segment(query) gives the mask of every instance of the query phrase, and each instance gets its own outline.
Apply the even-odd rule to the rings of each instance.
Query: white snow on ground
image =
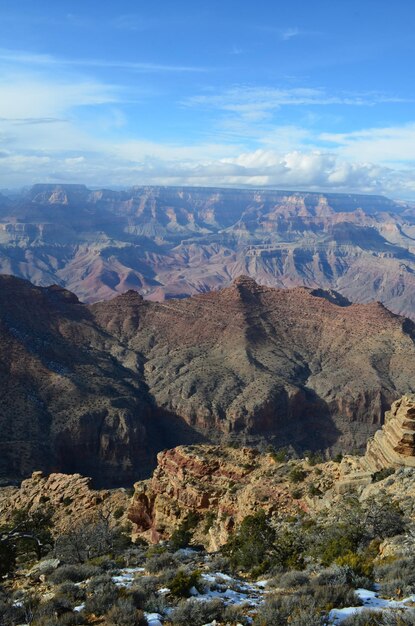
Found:
[[[340,609],[332,609],[329,614],[329,623],[334,625],[341,624],[346,618],[368,609],[375,611],[386,611],[389,609],[400,609],[404,610],[413,607],[407,606],[415,602],[415,595],[410,596],[400,601],[388,600],[378,597],[378,591],[372,591],[360,588],[356,590],[356,593],[362,602],[363,606],[353,607],[348,607]]]
[[[194,587],[191,590],[191,596],[195,599],[202,602],[217,598],[222,599],[226,605],[240,605],[250,609],[249,613],[253,614],[253,610],[260,606],[269,592],[267,580],[262,580],[252,583],[231,576],[222,572],[201,573],[202,592]],[[328,625],[333,626],[339,625],[348,617],[368,609],[376,611],[386,611],[394,609],[407,610],[415,603],[415,595],[411,596],[400,601],[387,600],[379,597],[379,592],[360,588],[355,591],[362,602],[362,606],[349,607],[338,609],[332,609],[329,614]],[[118,586],[127,588],[131,586],[134,580],[145,572],[145,568],[138,567],[134,568],[125,568],[120,570],[118,575],[112,576],[113,582]],[[156,613],[147,613],[146,617],[150,626],[162,626],[165,617]],[[162,587],[156,592],[161,595],[167,595],[171,590],[166,587]],[[83,606],[81,605],[74,610],[82,610]]]
[[[127,587],[131,586],[136,577],[136,573],[141,573],[145,571],[145,568],[141,567],[134,568],[125,568],[120,570],[120,574],[112,577],[112,581],[118,586],[123,587]]]
[[[145,613],[145,616],[147,620],[149,626],[162,626],[162,619],[163,619],[161,615],[157,613]]]

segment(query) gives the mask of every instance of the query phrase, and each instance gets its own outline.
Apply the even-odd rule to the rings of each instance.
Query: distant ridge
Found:
[[[260,284],[279,287],[305,286],[314,289],[334,290],[352,302],[380,301],[393,311],[415,319],[415,209],[412,205],[394,201],[383,196],[251,189],[139,186],[125,190],[89,189],[84,185],[38,184],[11,199],[0,195],[0,271],[28,279],[38,285],[59,284],[75,292],[82,301],[91,302],[109,299],[129,289],[139,290],[146,299],[162,301],[174,297],[183,297],[224,287],[241,274],[251,276]]]

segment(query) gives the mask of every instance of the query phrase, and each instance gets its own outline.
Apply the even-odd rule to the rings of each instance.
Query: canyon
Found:
[[[0,194],[0,272],[19,276],[41,286],[57,284],[72,291],[83,301],[90,303],[111,298],[130,289],[138,290],[146,299],[161,301],[173,297],[183,297],[227,286],[242,273],[267,286],[282,287],[302,286],[336,290],[353,302],[365,303],[377,299],[394,312],[415,319],[415,209],[412,203],[399,202],[380,196],[265,190],[170,187],[134,187],[128,190],[90,189],[82,185],[39,184],[19,192]]]
[[[1,383],[0,440],[0,475],[4,482],[29,476],[32,471],[79,473],[93,478],[96,485],[113,486],[130,484],[135,480],[148,477],[155,466],[157,452],[183,444],[210,443],[287,446],[299,453],[304,450],[343,451],[363,451],[368,438],[382,425],[385,410],[403,394],[415,391],[414,323],[389,311],[380,303],[352,304],[335,292],[303,288],[279,289],[258,285],[253,279],[241,275],[227,288],[185,298],[152,303],[131,290],[111,300],[88,305],[60,286],[40,287],[6,274],[0,277],[0,379]]]

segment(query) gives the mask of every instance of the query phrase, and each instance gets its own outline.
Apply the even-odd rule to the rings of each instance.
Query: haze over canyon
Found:
[[[392,311],[415,319],[415,207],[409,203],[393,201],[381,196],[291,192],[266,190],[160,187],[135,187],[125,191],[91,190],[82,185],[39,184],[18,194],[5,192],[0,197],[0,272],[18,276],[43,286],[56,283],[74,292],[81,300],[89,303],[110,298],[129,289],[138,290],[146,299],[155,300],[186,296],[226,286],[240,275],[250,276],[261,284],[277,287],[303,286],[336,290],[353,302],[381,301]]]

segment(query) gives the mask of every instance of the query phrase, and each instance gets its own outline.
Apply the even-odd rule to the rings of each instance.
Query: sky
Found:
[[[0,188],[10,189],[39,182],[84,183],[91,187],[119,187],[135,185],[182,185],[252,187],[344,192],[379,193],[406,200],[415,199],[415,2],[411,0],[266,0],[160,0],[146,1],[51,0],[0,0]]]

